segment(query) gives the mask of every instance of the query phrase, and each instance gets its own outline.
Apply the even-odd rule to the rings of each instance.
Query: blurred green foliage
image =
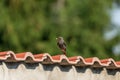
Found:
[[[0,42],[0,50],[2,51],[7,50],[11,50],[15,52],[22,52],[29,51],[33,53],[38,53],[47,52],[53,55],[57,54],[61,54],[61,53],[56,44],[56,37],[60,36],[64,37],[65,40],[67,44],[67,52],[68,56],[72,56],[79,55],[86,57],[96,56],[100,58],[115,57],[112,52],[112,48],[115,43],[116,43],[116,39],[112,41],[105,41],[103,37],[104,31],[104,30],[108,25],[110,22],[108,11],[111,7],[112,3],[112,0],[0,0],[0,37],[1,35]]]

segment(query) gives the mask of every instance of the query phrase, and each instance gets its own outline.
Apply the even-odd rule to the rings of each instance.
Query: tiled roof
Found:
[[[59,55],[51,56],[50,54],[46,53],[37,54],[33,55],[31,52],[15,53],[11,51],[6,51],[4,52],[0,52],[0,60],[6,62],[18,62],[22,61],[28,63],[37,63],[39,62],[43,64],[56,64],[56,63],[60,65],[72,65],[76,66],[80,67],[79,66],[83,67],[84,66],[88,66],[97,68],[101,68],[104,67],[108,69],[116,69],[120,68],[120,61],[116,61],[113,59],[112,58],[100,60],[100,59],[96,57],[88,58],[84,58],[81,56],[67,57],[64,55]]]

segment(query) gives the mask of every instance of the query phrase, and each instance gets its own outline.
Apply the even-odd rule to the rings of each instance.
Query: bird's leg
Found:
[[[62,50],[63,54],[66,56],[66,51],[64,50]]]

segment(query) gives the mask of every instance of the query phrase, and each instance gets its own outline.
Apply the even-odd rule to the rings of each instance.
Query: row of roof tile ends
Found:
[[[52,56],[48,54],[50,53],[37,54],[33,55],[31,52],[27,52],[19,53],[15,54],[14,52],[10,51],[6,51],[4,52],[0,52],[0,61],[9,62],[22,62],[31,63],[35,63],[50,64],[56,64],[63,65],[67,65],[71,66],[69,65],[84,67],[86,66],[87,67],[91,66],[90,67],[104,68],[111,69],[120,69],[120,61],[116,61],[113,59],[112,58],[100,60],[100,59],[96,57],[88,58],[84,58],[80,56],[68,57],[67,57],[64,55],[58,55]]]

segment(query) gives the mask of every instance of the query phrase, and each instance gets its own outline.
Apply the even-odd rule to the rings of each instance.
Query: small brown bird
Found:
[[[56,37],[58,47],[60,48],[64,55],[66,55],[66,44],[63,38],[64,37],[58,37],[57,39]]]

